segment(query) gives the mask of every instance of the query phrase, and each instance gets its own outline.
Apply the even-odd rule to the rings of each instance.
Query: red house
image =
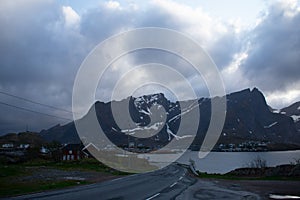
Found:
[[[84,146],[81,144],[66,144],[62,149],[62,160],[79,160],[86,157],[86,154],[83,153],[82,150]]]

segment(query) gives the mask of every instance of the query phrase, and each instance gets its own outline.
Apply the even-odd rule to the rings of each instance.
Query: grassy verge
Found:
[[[76,161],[68,161],[58,162],[43,160],[35,160],[22,164],[22,166],[29,167],[34,167],[45,166],[63,170],[73,170],[90,171],[101,172],[113,175],[128,175],[131,173],[122,172],[118,171],[107,166],[99,162],[98,160],[89,158],[88,159],[84,159]]]
[[[104,176],[112,176],[128,175],[128,173],[121,172],[110,168],[102,164],[98,161],[94,159],[86,159],[78,161],[61,162],[57,162],[37,159],[32,161],[24,163],[16,164],[0,164],[0,197],[14,196],[17,195],[43,191],[47,190],[58,189],[78,185],[92,183],[91,181],[73,180],[44,180],[41,178],[37,180],[25,180],[22,178],[30,176],[36,173],[40,168],[55,169],[65,171],[69,171],[98,172]]]
[[[86,184],[89,182],[85,181],[65,180],[63,181],[58,181],[54,182],[44,181],[25,183],[18,183],[18,182],[11,184],[4,183],[0,183],[0,196],[3,197],[15,195],[25,194],[42,191],[54,189],[58,189],[82,184]]]

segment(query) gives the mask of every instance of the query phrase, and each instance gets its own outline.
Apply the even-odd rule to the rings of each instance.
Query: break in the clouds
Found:
[[[73,82],[80,65],[88,53],[100,42],[112,35],[131,29],[151,26],[173,29],[184,33],[196,40],[212,58],[220,70],[227,92],[231,92],[246,88],[255,86],[261,89],[267,96],[268,103],[277,109],[300,99],[300,27],[300,9],[297,1],[279,1],[273,2],[260,13],[250,26],[236,20],[223,19],[219,16],[213,16],[200,5],[196,6],[169,0],[155,0],[145,3],[124,3],[127,1],[109,1],[93,4],[77,13],[72,3],[62,5],[59,1],[49,0],[42,1],[34,0],[1,0],[0,5],[0,90],[39,102],[70,110]],[[135,65],[151,62],[159,62],[170,66],[177,70],[182,70],[184,74],[194,86],[197,95],[207,95],[207,90],[204,83],[193,76],[193,72],[185,62],[168,54],[159,54],[153,51],[142,51],[127,56],[114,64],[102,83],[102,89],[97,97],[103,100],[108,100],[113,85],[121,75]],[[31,130],[38,130],[49,127],[58,123],[66,123],[66,120],[44,116],[1,105],[0,132],[18,131],[24,130],[27,124]],[[0,101],[61,117],[68,118],[73,117],[70,113],[51,109],[0,94]],[[156,77],[156,72],[143,70],[135,77],[130,77],[128,84],[143,84],[143,76]],[[180,92],[180,84],[170,77],[170,81]],[[127,95],[125,88],[120,98]],[[152,88],[146,89],[142,92],[152,92]]]

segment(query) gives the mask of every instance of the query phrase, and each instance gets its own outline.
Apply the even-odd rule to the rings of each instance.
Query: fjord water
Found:
[[[300,159],[300,149],[295,151],[284,151],[262,152],[210,152],[205,158],[199,159],[197,151],[187,151],[176,161],[184,164],[189,164],[189,160],[191,159],[195,161],[195,165],[197,169],[202,172],[213,173],[219,173],[223,174],[235,169],[249,166],[249,163],[259,157],[260,158],[266,160],[268,166],[273,166],[285,164],[289,164],[295,161],[295,159]],[[166,158],[170,156],[174,156],[174,154],[168,154],[152,155],[150,154],[144,157],[155,165],[160,166],[161,162],[162,164]]]

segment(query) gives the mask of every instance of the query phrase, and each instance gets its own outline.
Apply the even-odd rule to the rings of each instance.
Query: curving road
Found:
[[[45,200],[108,200],[133,200],[150,200],[152,199],[157,200],[159,199],[164,200],[168,199],[181,200],[201,200],[214,199],[218,200],[222,199],[239,200],[250,200],[265,199],[256,194],[244,190],[238,186],[234,185],[229,187],[224,185],[220,185],[217,180],[207,180],[195,178],[189,174],[187,169],[177,164],[173,164],[163,169],[148,173],[134,175],[112,180],[105,182],[54,191],[40,193],[10,198],[10,200],[30,200],[38,199]]]
[[[56,191],[46,192],[29,195],[10,198],[11,200],[28,199],[57,200],[58,199],[71,200],[80,200],[84,199],[88,200],[111,199],[117,200],[136,199],[142,199],[146,200],[155,199],[174,199],[190,186],[196,182],[196,179],[190,176],[185,168],[175,164],[173,164],[163,169],[148,173],[134,175],[105,182],[65,189]]]

